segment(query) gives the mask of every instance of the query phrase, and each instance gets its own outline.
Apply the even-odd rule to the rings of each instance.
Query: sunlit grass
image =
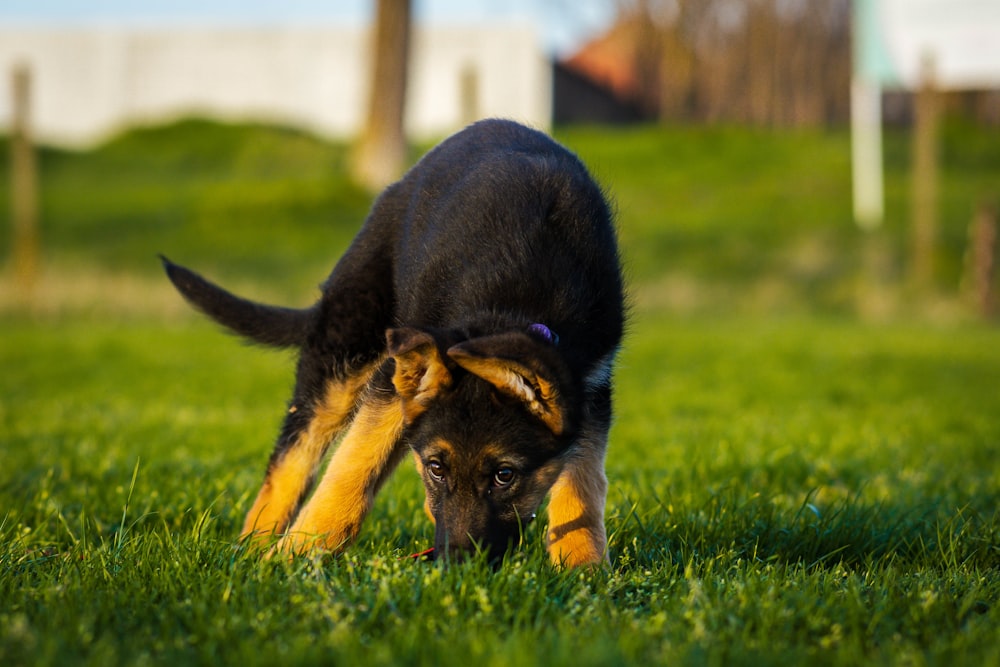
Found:
[[[415,472],[405,464],[379,500],[356,546],[345,557],[263,563],[234,540],[258,482],[292,377],[289,355],[242,346],[204,325],[62,323],[59,330],[13,321],[0,334],[4,380],[0,544],[0,655],[6,664],[233,662],[468,663],[595,664],[677,661],[750,664],[905,662],[916,658],[982,665],[996,658],[1000,477],[994,463],[1000,439],[1000,395],[991,389],[1000,369],[996,332],[974,328],[936,330],[803,321],[687,320],[651,316],[638,319],[619,371],[618,417],[609,452],[611,568],[600,572],[560,573],[547,566],[539,526],[529,527],[527,545],[494,574],[480,561],[448,569],[404,558],[432,541]]]

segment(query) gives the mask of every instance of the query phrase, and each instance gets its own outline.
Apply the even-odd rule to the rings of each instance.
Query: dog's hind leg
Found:
[[[302,400],[301,391],[296,392],[299,397],[289,409],[280,438],[269,463],[263,484],[245,520],[241,536],[245,538],[267,538],[286,529],[302,501],[310,489],[319,465],[328,448],[354,415],[359,399],[379,362],[373,362],[341,380],[327,379],[318,398]]]
[[[324,285],[322,298],[313,308],[308,330],[302,334],[302,349],[298,365],[294,397],[268,467],[264,483],[245,520],[242,535],[262,537],[283,533],[292,521],[312,487],[318,467],[330,445],[355,416],[372,375],[379,368],[384,350],[384,331],[391,323],[392,290],[390,257],[379,230],[366,227],[338,263]]]
[[[364,518],[370,509],[377,492],[398,464],[407,450],[401,439],[404,423],[401,399],[393,394],[369,388],[352,423],[331,459],[328,466],[313,495],[302,509],[288,532],[279,542],[276,548],[280,552],[301,553],[315,547],[336,551],[343,549],[357,536]]]

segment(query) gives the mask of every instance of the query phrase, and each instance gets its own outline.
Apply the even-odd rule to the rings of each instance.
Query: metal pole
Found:
[[[879,83],[856,76],[851,85],[851,123],[853,199],[855,221],[863,230],[873,230],[881,225],[884,214],[884,198],[881,119],[881,89]]]

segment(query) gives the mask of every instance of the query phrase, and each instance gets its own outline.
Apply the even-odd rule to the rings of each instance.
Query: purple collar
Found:
[[[528,326],[527,331],[532,334],[534,334],[553,345],[558,345],[559,341],[559,336],[544,324],[538,323],[534,323]]]

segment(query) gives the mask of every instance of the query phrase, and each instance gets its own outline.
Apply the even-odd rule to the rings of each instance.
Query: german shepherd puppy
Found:
[[[261,488],[242,528],[243,537],[276,541],[276,551],[341,550],[355,538],[376,494],[408,449],[412,451],[426,489],[425,511],[436,524],[434,555],[456,557],[483,550],[495,563],[519,538],[548,493],[547,550],[554,564],[570,566],[601,563],[607,559],[603,514],[606,496],[605,451],[612,410],[612,367],[624,327],[623,286],[612,214],[601,190],[576,157],[544,134],[508,121],[486,119],[442,142],[376,200],[364,226],[323,285],[321,298],[310,308],[294,309],[259,304],[237,297],[163,257],[168,278],[192,305],[232,331],[260,344],[300,348],[295,388]],[[340,441],[317,485],[313,485],[323,456],[338,437]]]

